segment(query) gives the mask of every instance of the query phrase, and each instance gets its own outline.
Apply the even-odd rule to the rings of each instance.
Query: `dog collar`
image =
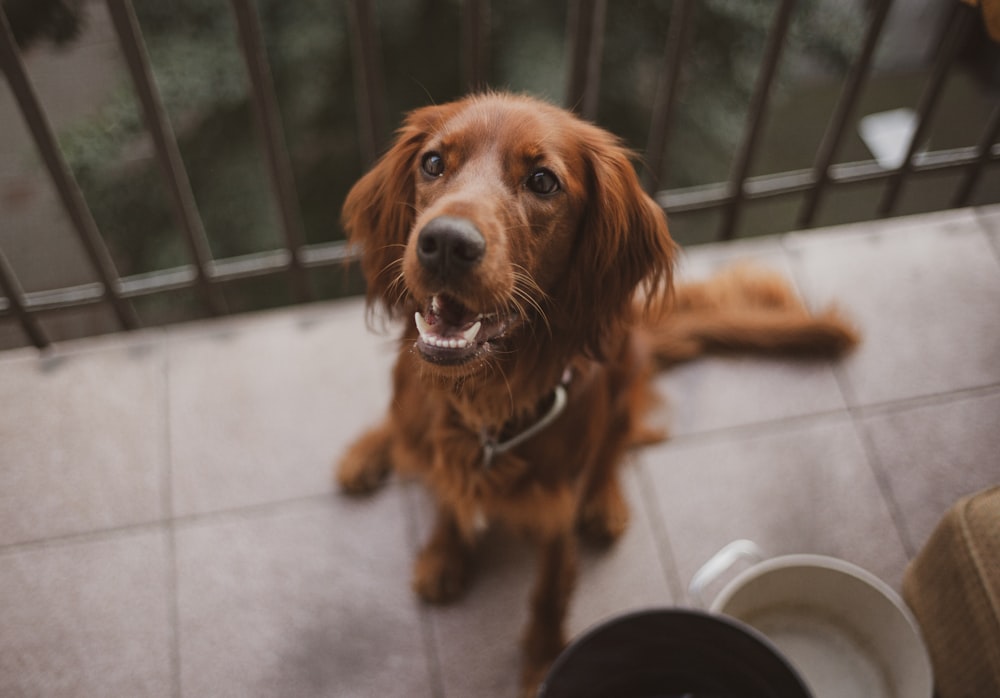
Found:
[[[567,402],[567,387],[572,378],[572,370],[567,367],[562,376],[560,383],[555,386],[551,406],[537,421],[508,439],[500,441],[485,429],[480,431],[480,439],[483,452],[482,467],[487,470],[491,467],[496,456],[504,453],[516,447],[539,433],[549,426],[565,409]]]

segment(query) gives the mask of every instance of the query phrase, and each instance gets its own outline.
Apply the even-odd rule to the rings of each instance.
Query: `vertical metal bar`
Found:
[[[965,173],[953,197],[951,206],[957,208],[966,206],[973,192],[985,165],[990,158],[994,142],[1000,137],[1000,103],[993,110],[982,136],[977,146],[977,156],[975,162],[967,166]]]
[[[584,119],[595,120],[597,112],[606,9],[606,0],[575,0],[571,5],[568,19],[570,43],[569,75],[566,96],[566,103],[569,108],[578,112]]]
[[[674,116],[683,59],[692,32],[695,2],[691,0],[675,0],[672,6],[669,28],[665,48],[663,66],[660,72],[660,79],[654,99],[649,133],[644,160],[646,164],[646,169],[643,175],[643,182],[647,191],[652,192],[660,186],[663,164],[666,160],[667,147]]]
[[[2,250],[0,250],[0,288],[7,299],[13,313],[18,318],[25,333],[35,347],[42,349],[50,345],[50,341],[45,332],[37,322],[35,316],[26,309],[22,300],[23,292],[14,272]]]
[[[897,202],[907,175],[912,171],[914,157],[929,131],[933,114],[954,60],[962,46],[976,16],[976,9],[963,3],[957,3],[944,41],[932,69],[931,75],[918,103],[916,111],[917,124],[909,144],[903,164],[890,176],[877,209],[877,216],[886,217],[891,215]]]
[[[346,0],[355,76],[355,94],[358,112],[359,140],[363,162],[368,166],[375,161],[386,137],[386,122],[383,98],[384,84],[379,56],[378,38],[370,0]]]
[[[817,152],[813,168],[814,183],[807,193],[798,217],[798,228],[807,228],[812,225],[830,177],[829,170],[859,96],[867,78],[885,19],[892,4],[892,0],[878,0],[872,11],[872,15],[862,42],[862,46],[858,56],[851,68]]]
[[[174,134],[155,83],[149,59],[131,0],[107,0],[107,5],[135,88],[142,106],[146,125],[152,139],[157,158],[169,185],[175,216],[188,245],[195,266],[197,286],[208,308],[214,314],[218,315],[226,313],[226,303],[221,290],[210,283],[208,271],[212,256],[204,228]]]
[[[463,0],[462,9],[462,60],[463,76],[467,91],[473,92],[483,90],[488,84],[490,8],[489,0]]]
[[[236,18],[241,48],[250,78],[252,98],[265,147],[270,178],[280,212],[286,248],[289,252],[293,292],[297,301],[306,301],[312,296],[301,256],[305,238],[291,162],[286,145],[272,77],[267,60],[259,17],[251,0],[232,0],[232,5]]]
[[[723,219],[719,235],[721,240],[730,240],[734,235],[745,196],[744,187],[751,165],[767,105],[771,87],[784,46],[796,0],[782,0],[775,17],[768,36],[761,67],[755,84],[748,111],[748,120],[734,160],[734,164],[728,185],[730,201],[723,213]]]
[[[138,328],[139,320],[131,305],[120,296],[118,274],[80,189],[59,149],[55,135],[25,70],[4,12],[0,8],[0,67],[6,75],[11,89],[64,207],[80,239],[86,253],[121,326],[126,329]]]

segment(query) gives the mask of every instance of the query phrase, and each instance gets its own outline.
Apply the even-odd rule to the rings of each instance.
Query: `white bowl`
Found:
[[[872,574],[840,559],[814,555],[787,555],[759,562],[730,580],[711,605],[711,611],[736,618],[764,634],[798,670],[816,698],[931,698],[934,690],[930,660],[914,617],[893,589]]]

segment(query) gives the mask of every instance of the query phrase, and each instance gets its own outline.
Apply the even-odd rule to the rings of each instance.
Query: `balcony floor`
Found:
[[[409,565],[430,517],[428,500],[415,485],[395,482],[370,499],[346,499],[331,488],[331,461],[353,436],[379,417],[388,397],[392,336],[366,332],[361,302],[347,301],[62,344],[49,356],[22,349],[0,354],[0,675],[0,696],[401,696],[508,697],[515,695],[517,649],[534,565],[530,547],[496,534],[487,538],[474,587],[463,600],[450,607],[424,607],[409,592]],[[733,538],[751,538],[771,554],[816,551],[860,564],[898,588],[905,566],[954,499],[1000,480],[1000,207],[956,211],[689,250],[681,274],[695,277],[732,258],[750,257],[788,273],[811,306],[835,299],[863,328],[865,344],[842,363],[797,364],[744,358],[704,359],[658,378],[672,411],[673,440],[635,454],[624,472],[634,517],[627,536],[608,551],[585,550],[569,625],[574,634],[610,615],[638,607],[692,604],[685,587],[700,563]]]

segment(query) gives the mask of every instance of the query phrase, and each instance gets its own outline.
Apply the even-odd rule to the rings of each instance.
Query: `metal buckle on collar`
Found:
[[[486,470],[490,469],[496,456],[512,449],[531,438],[545,429],[564,411],[567,403],[567,387],[572,378],[572,370],[568,368],[564,371],[561,381],[553,390],[553,401],[548,411],[536,422],[521,432],[504,441],[498,441],[496,437],[490,435],[486,429],[480,430],[480,439],[482,447],[482,468]]]

